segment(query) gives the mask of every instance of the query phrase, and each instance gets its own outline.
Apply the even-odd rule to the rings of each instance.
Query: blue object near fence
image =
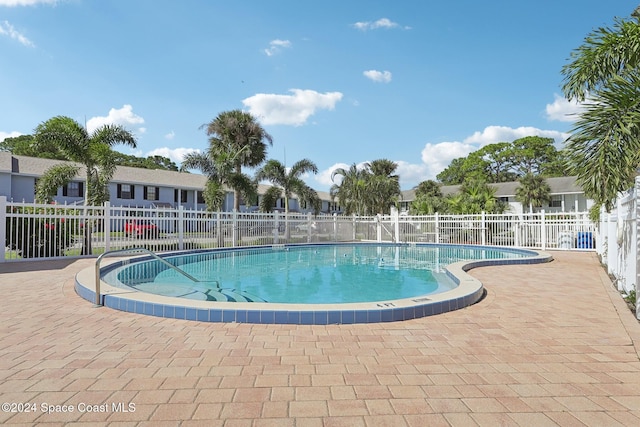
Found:
[[[591,232],[578,232],[577,235],[577,239],[576,246],[577,248],[586,249],[592,249],[594,248],[594,244],[593,233]]]

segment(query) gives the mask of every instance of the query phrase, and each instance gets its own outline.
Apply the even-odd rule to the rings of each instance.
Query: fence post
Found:
[[[5,258],[6,256],[5,252],[6,248],[5,249],[6,243],[5,245],[6,239],[6,233],[7,211],[6,213],[7,205],[7,200],[6,196],[0,196],[0,243],[1,241],[0,248],[0,263],[5,262]]]
[[[236,248],[238,241],[238,236],[239,232],[238,225],[238,213],[235,209],[232,213],[232,247]]]
[[[393,243],[401,243],[400,238],[400,233],[399,216],[399,212],[396,208],[392,208],[391,212],[393,221],[394,221],[394,226],[395,242]]]
[[[111,215],[110,202],[106,200],[103,205],[102,226],[104,235],[103,239],[105,247],[105,252],[110,251],[111,231]]]
[[[541,211],[541,242],[542,250],[546,250],[546,222],[545,211],[543,208]]]
[[[434,220],[435,222],[434,228],[435,232],[435,243],[440,243],[440,232],[439,217],[439,213],[437,212],[435,212]]]
[[[483,246],[486,245],[486,216],[485,211],[482,211],[481,214],[481,231],[482,235],[481,240]]]
[[[357,236],[356,229],[357,225],[356,220],[356,215],[357,214],[353,213],[352,218],[352,230],[353,228],[352,235],[352,240],[355,241]]]
[[[337,222],[337,213],[334,212],[333,215],[333,242],[337,242],[338,225]]]
[[[382,231],[381,216],[382,215],[378,214],[376,216],[376,238],[379,243],[382,241]]]
[[[279,242],[279,234],[278,230],[279,228],[280,216],[279,211],[275,210],[274,210],[273,214],[274,218],[274,227],[275,231],[273,235],[274,239],[274,244],[278,244]],[[287,219],[285,216],[285,226],[288,230],[288,224],[286,224]]]
[[[184,250],[184,206],[179,204],[178,209],[178,249],[180,250]]]

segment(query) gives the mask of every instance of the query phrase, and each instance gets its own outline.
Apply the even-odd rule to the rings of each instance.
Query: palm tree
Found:
[[[330,189],[330,194],[333,201],[336,197],[347,215],[354,213],[360,215],[365,215],[369,214],[367,206],[367,199],[370,195],[367,185],[368,171],[358,168],[354,162],[348,169],[338,168],[333,171],[331,177],[332,181],[335,181],[336,176],[342,176],[341,184],[334,183]]]
[[[360,169],[354,162],[349,169],[338,168],[333,171],[331,178],[335,181],[335,176],[342,176],[341,184],[333,184],[330,190],[332,199],[337,198],[347,214],[355,213],[359,215],[369,215],[377,213],[388,213],[391,205],[396,203],[401,194],[398,176],[394,174],[397,167],[395,162],[385,159],[380,159],[365,163]]]
[[[640,63],[640,16],[637,8],[630,20],[616,19],[613,28],[599,28],[586,37],[583,45],[571,53],[571,61],[561,69],[564,76],[563,91],[567,99],[582,101],[589,99],[566,144],[570,169],[587,195],[610,210],[618,193],[629,188],[640,160]]]
[[[241,194],[247,198],[252,195],[255,190],[255,185],[250,185],[242,171],[242,167],[257,167],[266,160],[267,144],[272,145],[272,137],[261,127],[256,118],[249,113],[237,109],[220,113],[215,119],[205,125],[210,145],[208,155],[214,164],[231,162],[232,168],[232,173],[228,174],[229,179],[226,183],[234,190],[234,210],[239,211]]]
[[[450,211],[455,214],[477,214],[482,212],[493,213],[503,213],[506,209],[506,204],[495,197],[496,189],[488,185],[484,180],[476,179],[471,179],[464,182],[460,188],[460,192],[447,198]]]
[[[427,180],[419,183],[417,187],[414,188],[415,192],[415,199],[411,205],[411,211],[413,214],[424,215],[432,215],[438,212],[443,214],[446,209],[446,203],[439,185],[435,180]]]
[[[199,170],[207,179],[203,193],[203,197],[207,206],[207,209],[211,211],[217,210],[221,210],[225,199],[226,191],[225,183],[230,180],[231,170],[231,165],[224,162],[222,156],[216,159],[211,158],[207,153],[192,152],[185,155],[182,161],[180,169],[183,172],[187,170],[194,169]]]
[[[368,180],[368,186],[370,195],[371,211],[377,213],[382,214],[389,213],[390,206],[396,204],[401,194],[399,181],[399,177],[395,172],[397,168],[397,163],[387,159],[378,159],[366,164],[365,167],[369,171]]]
[[[116,170],[115,153],[111,148],[117,144],[123,144],[136,149],[136,141],[134,135],[121,126],[117,125],[103,125],[90,133],[81,125],[71,118],[63,116],[56,116],[38,125],[34,133],[36,144],[46,146],[56,145],[61,153],[67,160],[78,163],[75,167],[75,173],[71,173],[68,165],[60,166],[55,166],[47,171],[45,175],[47,179],[41,179],[38,184],[37,194],[41,197],[51,196],[52,187],[51,180],[60,185],[64,185],[71,181],[84,165],[86,176],[84,202],[86,206],[100,204],[109,199],[108,184]],[[84,227],[85,236],[82,254],[91,254],[89,227]]]
[[[533,207],[540,207],[551,201],[550,188],[542,176],[529,173],[518,179],[519,185],[516,189],[516,198],[524,206],[529,206],[529,211],[533,213]]]
[[[300,203],[306,202],[313,206],[316,214],[320,209],[321,201],[315,190],[308,186],[301,178],[304,174],[311,172],[315,174],[319,171],[317,167],[310,159],[302,159],[295,163],[288,172],[284,164],[277,160],[273,159],[267,162],[262,168],[257,171],[255,179],[259,181],[265,180],[269,181],[274,185],[268,191],[263,199],[263,203],[261,207],[265,211],[271,208],[276,200],[282,195],[284,196],[285,210],[285,217],[289,212],[289,200],[295,192]],[[289,240],[290,234],[289,223],[285,220],[285,238]]]
[[[279,160],[271,159],[260,169],[256,173],[255,177],[257,181],[270,181],[276,190],[272,190],[280,195],[284,195],[285,209],[285,213],[289,213],[289,200],[295,192],[298,197],[300,202],[307,202],[316,208],[316,213],[319,209],[318,201],[320,200],[316,192],[307,185],[301,178],[304,174],[311,172],[315,174],[319,171],[317,167],[310,159],[303,159],[295,163],[288,172],[283,164]]]

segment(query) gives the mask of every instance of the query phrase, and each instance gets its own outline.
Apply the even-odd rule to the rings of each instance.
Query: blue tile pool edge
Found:
[[[372,302],[373,307],[363,308],[353,308],[364,304],[331,304],[319,309],[317,305],[307,309],[304,304],[293,304],[292,308],[282,309],[282,303],[271,309],[232,308],[235,303],[209,302],[214,307],[199,307],[182,304],[174,304],[141,300],[134,297],[142,293],[136,292],[101,293],[100,301],[103,306],[122,311],[159,317],[206,322],[226,322],[264,324],[291,324],[316,325],[391,322],[409,320],[443,313],[464,308],[476,303],[482,298],[484,291],[483,284],[466,272],[472,269],[485,266],[545,263],[553,259],[550,254],[538,251],[522,250],[534,256],[527,258],[497,259],[462,261],[451,264],[446,269],[446,273],[458,286],[453,290],[426,297],[417,297],[396,301]],[[94,268],[77,274],[75,278],[75,292],[84,299],[95,304],[95,291],[81,283],[80,277],[94,277]],[[159,297],[158,299],[174,299],[169,297]],[[113,264],[103,268],[114,268]],[[394,306],[401,302],[403,306]],[[445,298],[449,293],[452,298]],[[432,301],[437,298],[441,300]]]

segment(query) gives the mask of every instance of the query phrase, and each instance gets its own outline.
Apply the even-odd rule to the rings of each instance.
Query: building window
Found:
[[[135,193],[134,191],[135,187],[134,185],[126,184],[118,184],[117,187],[117,198],[122,199],[134,199],[135,197]]]
[[[83,197],[83,183],[81,182],[70,182],[64,186],[63,187],[63,196],[70,197]]]
[[[155,201],[159,200],[159,187],[148,186],[144,186],[144,200],[148,200]]]
[[[562,195],[555,195],[551,196],[551,201],[549,206],[552,207],[561,208],[562,206]]]
[[[186,203],[187,201],[187,190],[184,190],[174,189],[174,202],[176,203],[180,202],[181,203]]]

